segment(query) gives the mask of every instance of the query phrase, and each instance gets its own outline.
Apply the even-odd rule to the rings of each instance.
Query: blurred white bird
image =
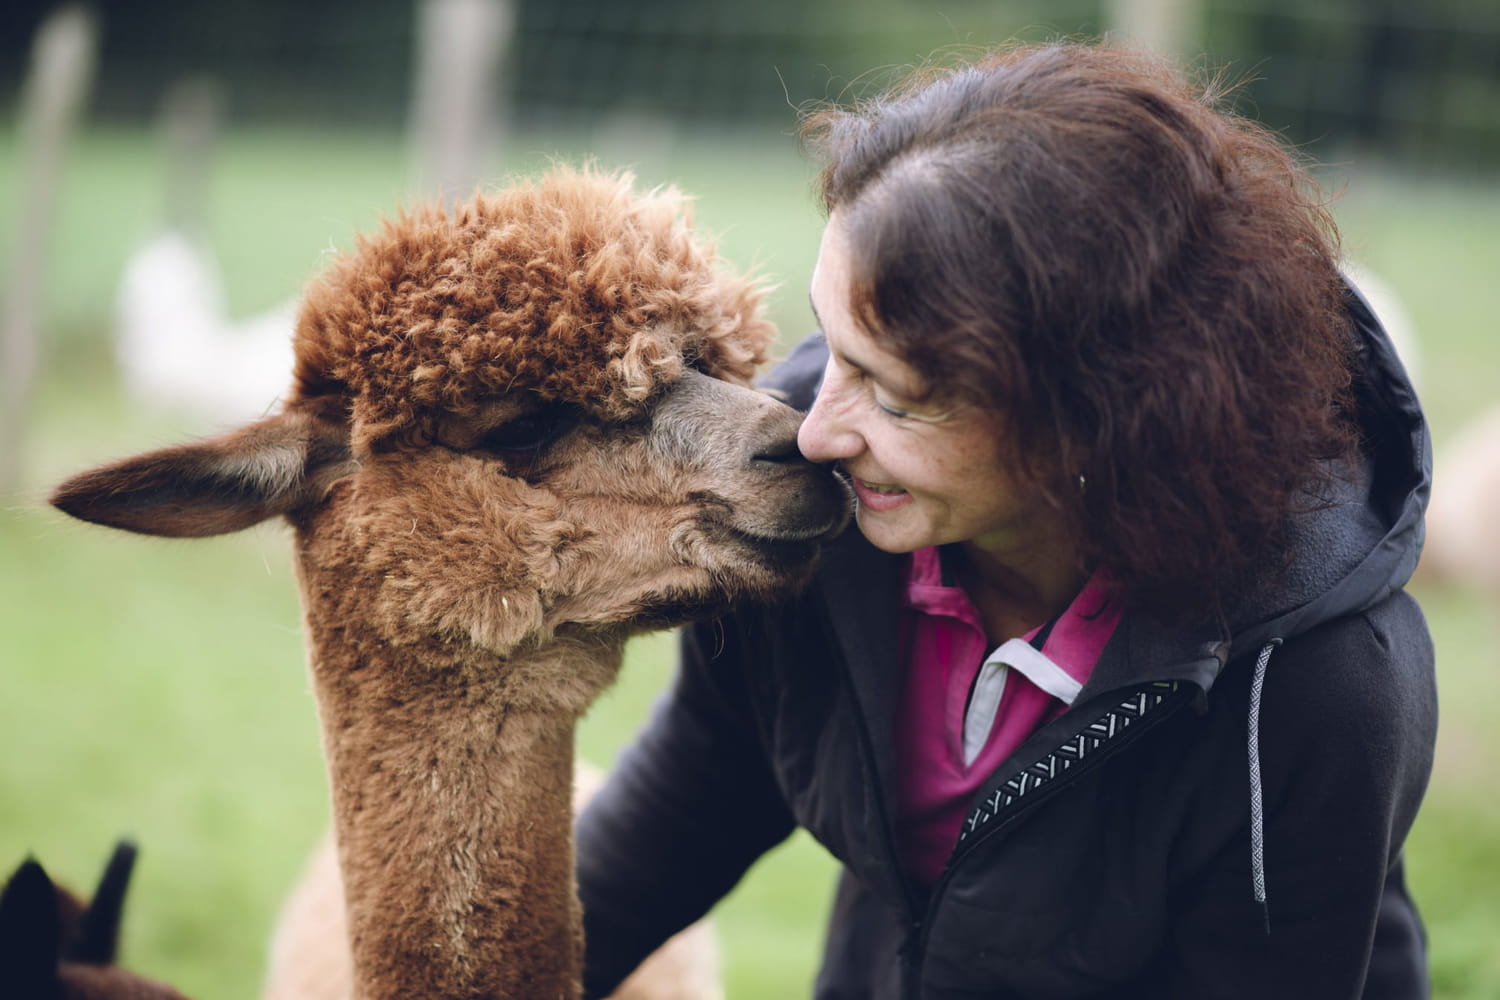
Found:
[[[221,268],[207,244],[191,234],[202,232],[213,149],[221,118],[219,86],[210,78],[187,78],[176,83],[163,97],[160,126],[166,153],[164,230],[141,245],[126,263],[117,292],[114,343],[128,392],[145,406],[205,416],[217,424],[239,423],[263,415],[289,386],[296,305],[291,302],[243,320],[229,317]]]
[[[264,415],[289,385],[296,306],[293,301],[243,320],[229,319],[221,271],[207,248],[180,231],[168,230],[146,242],[127,262],[118,291],[116,307],[115,346],[128,391],[142,403],[159,408],[190,411],[223,424],[238,423]]]

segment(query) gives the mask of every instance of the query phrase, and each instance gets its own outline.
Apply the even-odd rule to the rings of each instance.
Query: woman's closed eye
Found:
[[[884,413],[894,418],[908,418],[912,412],[903,406],[883,397],[879,390],[872,390],[871,397],[876,407]]]

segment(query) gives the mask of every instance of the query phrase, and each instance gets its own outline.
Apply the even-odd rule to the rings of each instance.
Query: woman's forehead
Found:
[[[809,299],[814,316],[827,340],[831,354],[842,363],[856,368],[875,379],[890,390],[909,400],[923,399],[927,393],[927,382],[914,367],[865,329],[853,309],[854,294],[846,234],[839,213],[835,212],[826,227],[812,278]]]

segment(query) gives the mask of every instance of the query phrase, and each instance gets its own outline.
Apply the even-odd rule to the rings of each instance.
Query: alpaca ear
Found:
[[[115,962],[123,913],[124,899],[137,854],[136,846],[128,840],[119,840],[115,849],[86,908],[77,922],[77,927],[64,949],[63,958],[69,961],[99,965],[110,965]]]
[[[178,537],[203,537],[237,531],[319,500],[333,481],[353,469],[346,426],[333,424],[310,413],[289,410],[216,438],[154,451],[111,463],[68,479],[55,489],[48,502],[79,519],[143,534]]]
[[[55,887],[42,866],[33,859],[28,859],[12,875],[0,896],[0,980],[13,995],[23,997],[43,997],[53,995],[58,974],[59,930]]]

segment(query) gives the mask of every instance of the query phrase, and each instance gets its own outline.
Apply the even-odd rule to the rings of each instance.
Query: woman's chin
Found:
[[[866,539],[875,547],[889,553],[896,554],[911,552],[931,544],[925,533],[915,529],[914,525],[901,523],[884,512],[872,510],[861,503],[856,508],[855,518],[857,526]]]

